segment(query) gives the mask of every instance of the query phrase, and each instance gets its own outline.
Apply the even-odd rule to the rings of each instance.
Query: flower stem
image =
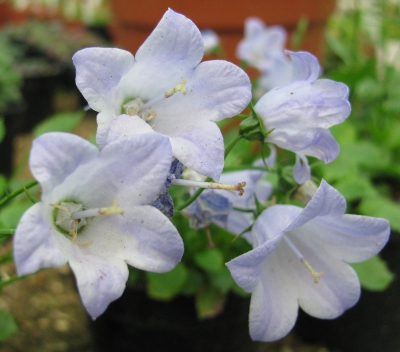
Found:
[[[242,135],[238,134],[234,139],[232,139],[225,149],[224,159],[225,158],[226,160],[226,158],[230,152],[239,140],[243,138]]]
[[[11,193],[4,197],[0,200],[0,206],[1,206],[13,198],[31,188],[38,184],[39,183],[35,180],[34,180],[24,185],[26,186],[23,186],[19,189]]]
[[[14,234],[15,233],[15,229],[11,228],[7,228],[9,229],[0,229],[0,238],[3,237],[9,236]]]

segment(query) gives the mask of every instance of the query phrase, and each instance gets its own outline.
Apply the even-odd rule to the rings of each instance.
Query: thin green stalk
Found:
[[[186,202],[180,205],[175,207],[176,212],[177,211],[180,211],[184,209],[194,202],[200,195],[204,190],[204,188],[199,188],[193,195],[193,196],[189,198]],[[205,181],[205,182],[209,182],[213,180],[211,178],[207,178]]]
[[[35,180],[34,180],[30,182],[26,184],[26,185],[15,191],[2,198],[0,201],[0,206],[1,206],[13,198],[22,193],[26,190],[31,188],[38,184],[39,183]]]
[[[29,275],[25,275],[21,276],[14,276],[8,279],[9,280],[0,281],[0,289],[5,286],[19,280],[24,278]]]
[[[243,138],[242,135],[238,134],[235,138],[231,140],[227,147],[225,149],[224,159],[226,159],[226,158],[229,153],[233,148],[239,140]]]
[[[7,229],[0,229],[0,238],[3,237],[9,236],[14,234],[15,233],[15,229],[13,228],[9,228]]]

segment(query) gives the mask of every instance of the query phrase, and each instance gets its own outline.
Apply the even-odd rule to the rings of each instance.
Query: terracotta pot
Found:
[[[247,1],[239,0],[232,0],[228,2],[215,0],[192,1],[182,0],[111,0],[114,19],[111,29],[117,44],[133,53],[135,53],[154,28],[164,13],[169,7],[175,11],[182,13],[189,18],[201,29],[213,28],[220,36],[227,55],[227,59],[236,62],[235,52],[237,44],[243,36],[244,19],[253,16],[257,16],[263,19],[268,25],[282,24],[291,34],[296,27],[299,20],[303,17],[308,18],[309,24],[302,49],[311,52],[320,59],[323,53],[324,39],[324,31],[327,19],[335,9],[336,0],[279,0],[251,0]]]

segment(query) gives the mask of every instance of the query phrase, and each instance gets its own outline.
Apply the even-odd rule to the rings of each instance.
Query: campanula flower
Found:
[[[110,143],[101,150],[77,136],[65,133],[48,133],[34,141],[29,161],[31,171],[42,188],[42,199],[25,212],[16,230],[14,240],[14,258],[19,276],[32,273],[42,268],[64,265],[68,261],[76,277],[78,289],[84,305],[93,319],[102,314],[109,304],[123,293],[128,276],[127,264],[143,270],[163,272],[173,269],[183,255],[183,243],[176,229],[162,212],[150,205],[157,197],[170,170],[172,153],[168,138],[154,133],[147,135],[137,135]]]

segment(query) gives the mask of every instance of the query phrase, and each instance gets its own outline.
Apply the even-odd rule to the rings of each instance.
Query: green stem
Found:
[[[229,153],[233,148],[239,140],[243,138],[242,135],[238,134],[235,138],[231,140],[227,147],[225,149],[224,159],[226,159],[226,158]]]
[[[204,190],[204,188],[201,188],[196,191],[193,195],[193,196],[189,198],[186,202],[180,205],[175,207],[175,211],[180,211],[187,207],[195,201],[200,195]],[[238,134],[233,140],[231,140],[225,150],[224,158],[226,158],[229,153],[233,148],[239,140],[243,138],[242,136]],[[209,177],[204,181],[206,182],[210,182],[213,180]]]
[[[22,276],[16,276],[12,277],[7,280],[3,281],[0,281],[0,289],[5,286],[19,280],[24,278],[25,277],[29,275],[24,275]]]
[[[177,211],[180,211],[187,207],[195,201],[200,195],[204,190],[204,188],[199,188],[193,195],[193,196],[189,198],[186,202],[180,205],[175,207],[176,212]],[[213,180],[209,177],[205,180],[205,182],[209,182]]]
[[[0,201],[0,206],[1,206],[13,198],[22,193],[26,191],[25,190],[29,189],[38,184],[39,183],[35,180],[34,180],[30,182],[26,184],[26,185],[15,191],[2,198]]]
[[[10,228],[8,229],[0,229],[0,238],[3,237],[9,236],[14,234],[15,233],[15,229],[14,228]]]

